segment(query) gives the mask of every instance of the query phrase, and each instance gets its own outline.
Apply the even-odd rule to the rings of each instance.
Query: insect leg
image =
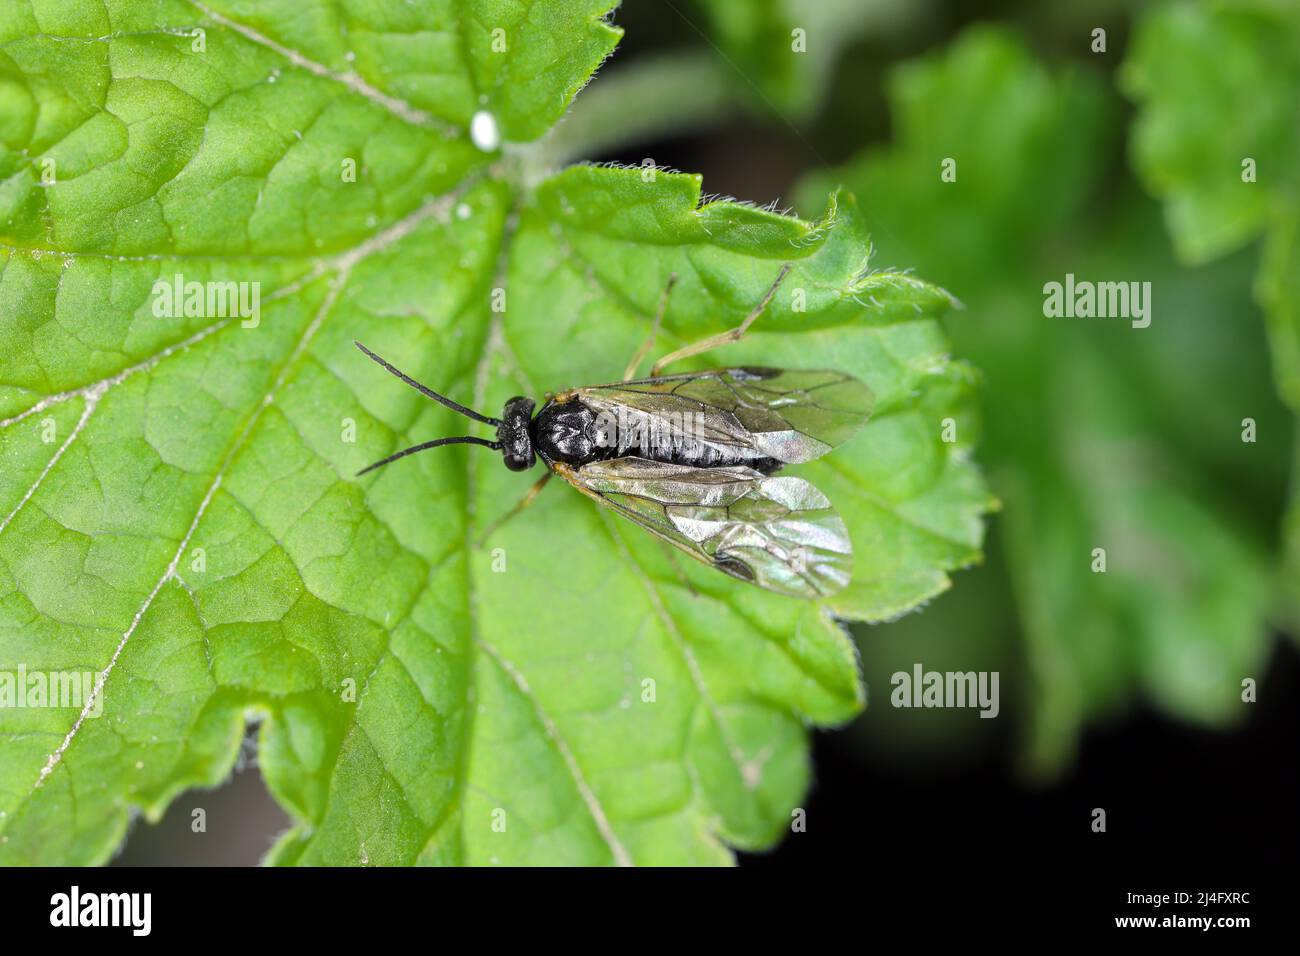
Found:
[[[677,273],[671,273],[662,294],[656,315],[653,322],[651,330],[648,336],[631,359],[623,375],[622,381],[632,380],[638,366],[648,353],[656,338],[666,311],[669,295],[677,281]]]
[[[526,508],[535,500],[550,478],[553,473],[548,469],[530,488],[513,508],[492,522],[479,536],[474,543],[476,547],[482,546],[486,539],[508,521]]]
[[[652,368],[650,377],[657,377],[665,366],[685,358],[708,351],[716,347],[738,341],[745,333],[749,327],[762,313],[774,297],[778,288],[792,267],[787,263],[782,268],[776,279],[757,306],[749,314],[738,327],[683,347],[659,359]]]
[[[679,561],[673,547],[661,539],[660,542],[679,582],[685,588],[692,598],[698,598],[699,594],[690,582]]]

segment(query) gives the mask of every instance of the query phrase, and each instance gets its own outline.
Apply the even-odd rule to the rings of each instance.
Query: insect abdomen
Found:
[[[672,464],[703,468],[746,466],[769,475],[780,468],[782,461],[756,453],[753,449],[701,439],[691,434],[689,423],[663,427],[650,419],[630,417],[613,423],[606,418],[595,420],[596,445],[602,449],[602,460],[631,456]]]
[[[694,448],[671,447],[627,452],[662,462],[704,468],[730,467],[740,465],[749,467],[766,474],[771,474],[780,468],[782,463],[776,459],[764,456],[748,457],[725,448],[709,445],[699,445]]]

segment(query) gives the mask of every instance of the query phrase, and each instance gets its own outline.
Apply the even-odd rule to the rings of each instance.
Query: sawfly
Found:
[[[823,492],[805,480],[776,473],[785,466],[815,460],[850,438],[867,421],[874,396],[860,380],[839,371],[742,366],[663,376],[664,365],[739,339],[771,301],[790,267],[785,265],[761,301],[739,327],[672,352],[654,365],[648,378],[632,377],[658,331],[675,277],[666,286],[650,336],[630,362],[622,382],[573,388],[550,396],[534,416],[535,400],[520,396],[507,400],[500,418],[487,417],[425,387],[358,342],[357,347],[379,365],[426,396],[471,419],[497,428],[494,442],[473,436],[441,437],[403,449],[363,469],[358,476],[419,451],[450,444],[473,444],[500,451],[509,470],[526,471],[540,458],[548,471],[493,528],[528,505],[552,475],[558,475],[578,491],[698,560],[739,579],[782,594],[806,598],[828,597],[851,580],[852,548],[846,527]]]

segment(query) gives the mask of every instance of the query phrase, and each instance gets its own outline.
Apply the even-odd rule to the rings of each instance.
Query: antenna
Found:
[[[396,377],[426,396],[467,417],[492,426],[499,426],[503,423],[498,419],[483,415],[433,391],[410,377],[359,342],[354,340],[354,345],[367,356]]]
[[[498,419],[485,416],[433,391],[410,377],[359,342],[354,340],[354,345],[367,356],[396,377],[426,396],[467,417],[489,425],[499,426],[503,423]],[[500,443],[472,436],[456,436],[441,438],[421,443],[397,452],[368,466],[357,473],[358,477],[389,463],[417,452],[449,444],[474,444],[497,450],[502,449]]]
[[[355,474],[357,478],[375,469],[411,454],[428,449],[449,444],[476,444],[499,451],[501,447],[499,443],[471,436],[456,436],[436,439],[409,447],[393,454],[370,465]]]

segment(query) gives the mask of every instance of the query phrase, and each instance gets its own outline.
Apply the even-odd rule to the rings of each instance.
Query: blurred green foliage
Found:
[[[1164,7],[1143,22],[1121,77],[1125,90],[1142,107],[1133,128],[1133,164],[1149,190],[1163,199],[1170,231],[1181,259],[1192,264],[1213,261],[1263,236],[1263,248],[1255,284],[1256,298],[1266,313],[1275,373],[1282,396],[1293,410],[1300,410],[1300,172],[1300,5],[1279,0],[1255,0],[1243,3],[1201,3]],[[1293,504],[1286,522],[1286,577],[1293,634],[1300,575],[1300,509]]]
[[[962,669],[996,669],[1006,663],[1008,634],[1020,635],[1018,658],[1031,682],[1022,702],[1026,766],[1035,775],[1052,775],[1068,765],[1080,735],[1091,721],[1116,713],[1139,694],[1174,717],[1217,726],[1241,719],[1240,680],[1261,675],[1278,611],[1274,551],[1290,456],[1291,425],[1269,385],[1263,332],[1249,298],[1253,255],[1239,254],[1200,268],[1179,263],[1162,228],[1157,208],[1136,187],[1117,146],[1124,135],[1124,108],[1106,59],[1047,68],[1020,35],[1003,27],[977,26],[943,49],[895,69],[888,84],[894,135],[889,146],[868,149],[839,170],[813,174],[800,189],[801,206],[837,182],[859,195],[882,264],[906,263],[951,290],[967,307],[949,322],[956,350],[984,372],[984,429],[979,454],[1005,504],[999,531],[1010,606],[975,598],[961,579],[952,598],[964,613],[928,611],[917,619],[860,632],[873,700],[884,703],[880,678],[919,659],[932,667],[960,657]],[[1161,157],[1187,211],[1171,213],[1172,221],[1223,223],[1195,175],[1208,167],[1240,187],[1238,158],[1216,164],[1203,156],[1206,148],[1235,156],[1242,142],[1205,144],[1207,122],[1182,132],[1168,116],[1138,124],[1138,157]],[[1152,283],[1153,325],[1140,331],[1121,319],[1045,318],[1043,285],[1070,273],[1082,279]],[[1162,43],[1161,31],[1185,24],[1186,11],[1144,25],[1134,57],[1159,50],[1201,80],[1181,88],[1159,81],[1167,113],[1198,117],[1199,90],[1216,82],[1212,63],[1188,63],[1181,46]],[[1230,49],[1247,82],[1259,82],[1277,33],[1255,27]],[[1296,102],[1290,73],[1269,74],[1259,126]],[[1262,222],[1277,207],[1250,193],[1237,222]],[[1258,441],[1242,442],[1244,418],[1255,419]],[[1106,549],[1106,573],[1093,572],[1094,548]],[[1269,156],[1279,156],[1281,137],[1270,128]],[[943,161],[955,161],[955,182],[940,176]],[[891,659],[883,669],[871,663],[881,650]],[[893,640],[900,628],[911,635],[906,647]]]
[[[717,53],[741,76],[756,107],[801,117],[815,109],[826,93],[841,48],[861,36],[909,18],[909,4],[893,0],[767,0],[694,0],[693,6],[703,14],[705,26]]]

